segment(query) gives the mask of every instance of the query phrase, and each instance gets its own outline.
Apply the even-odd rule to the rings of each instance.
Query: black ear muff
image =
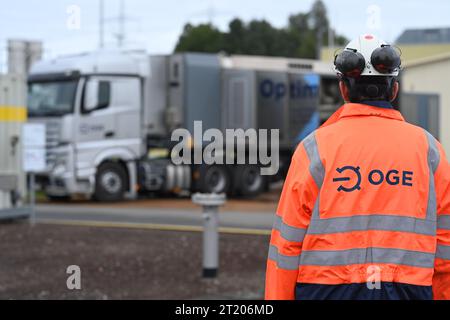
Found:
[[[375,70],[383,74],[391,73],[395,71],[400,67],[401,61],[399,52],[389,45],[382,45],[381,47],[376,49],[372,52],[371,59],[371,63]]]
[[[362,54],[353,49],[346,49],[335,56],[334,64],[337,70],[342,73],[346,77],[350,77],[352,78],[359,77],[363,71],[365,67],[365,60]]]

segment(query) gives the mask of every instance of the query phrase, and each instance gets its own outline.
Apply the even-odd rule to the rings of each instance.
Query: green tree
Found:
[[[248,24],[246,32],[245,43],[245,53],[252,55],[276,55],[277,39],[278,30],[272,27],[270,23],[264,20],[253,20]]]
[[[210,24],[201,24],[197,26],[193,26],[190,24],[186,24],[183,30],[183,32],[178,41],[175,50],[176,52],[189,51],[202,52],[213,53],[218,52],[224,49],[224,35],[215,27]]]
[[[246,53],[245,42],[246,31],[246,27],[242,20],[235,18],[229,24],[229,32],[224,35],[225,41],[225,52],[232,52],[235,54],[242,54]]]
[[[267,20],[252,20],[248,24],[235,17],[229,24],[229,30],[223,33],[210,24],[201,24],[195,27],[189,24],[185,26],[174,51],[218,52],[223,51],[230,54],[238,54],[293,57],[300,58],[317,58],[323,44],[328,44],[328,32],[333,31],[329,26],[326,7],[321,0],[316,0],[309,12],[296,14],[289,16],[287,26],[282,28],[273,27]],[[341,35],[335,35],[335,45],[341,45],[346,43],[347,39]]]
[[[288,25],[287,27],[291,41],[292,46],[290,49],[291,54],[289,56],[305,58],[315,58],[316,42],[316,38],[315,31],[311,27],[311,21],[309,13],[298,13],[300,14],[291,15],[288,20]]]
[[[312,31],[313,31],[316,38],[315,45],[315,57],[320,59],[320,51],[323,45],[325,32],[328,31],[329,23],[327,16],[327,12],[326,8],[324,4],[321,0],[314,1],[314,3],[310,12],[309,13],[309,17]]]

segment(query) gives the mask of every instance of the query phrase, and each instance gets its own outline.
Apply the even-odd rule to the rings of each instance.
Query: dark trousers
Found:
[[[432,286],[420,286],[401,283],[385,282],[381,282],[380,289],[369,289],[366,283],[361,283],[334,285],[313,284],[305,283],[297,283],[296,288],[295,296],[297,300],[432,300]]]

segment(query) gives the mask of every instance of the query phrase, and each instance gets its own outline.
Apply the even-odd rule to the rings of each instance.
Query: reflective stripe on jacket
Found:
[[[348,103],[341,107],[325,124],[302,141],[294,153],[289,171],[285,181],[274,222],[268,255],[265,299],[293,299],[296,284],[314,284],[333,285],[373,283],[377,282],[406,284],[417,286],[432,286],[434,299],[450,299],[450,168],[441,144],[423,129],[407,123],[398,111],[361,104]]]

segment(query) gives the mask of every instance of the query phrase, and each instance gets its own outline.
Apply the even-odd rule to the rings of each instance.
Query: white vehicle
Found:
[[[283,177],[293,150],[301,137],[319,125],[319,99],[326,100],[321,89],[320,81],[335,78],[330,64],[309,60],[201,54],[178,54],[163,56],[150,56],[143,52],[99,52],[69,56],[36,63],[31,70],[28,81],[28,116],[30,122],[46,123],[47,137],[47,170],[36,177],[50,198],[67,198],[77,193],[103,201],[114,201],[152,192],[176,192],[180,191],[225,192],[237,195],[249,196],[257,194],[264,190],[269,182],[266,176],[261,176],[258,165],[174,165],[168,155],[173,143],[170,139],[172,130],[184,127],[192,132],[194,120],[201,120],[204,128],[243,128],[280,128],[280,156],[282,167],[276,178]]]

